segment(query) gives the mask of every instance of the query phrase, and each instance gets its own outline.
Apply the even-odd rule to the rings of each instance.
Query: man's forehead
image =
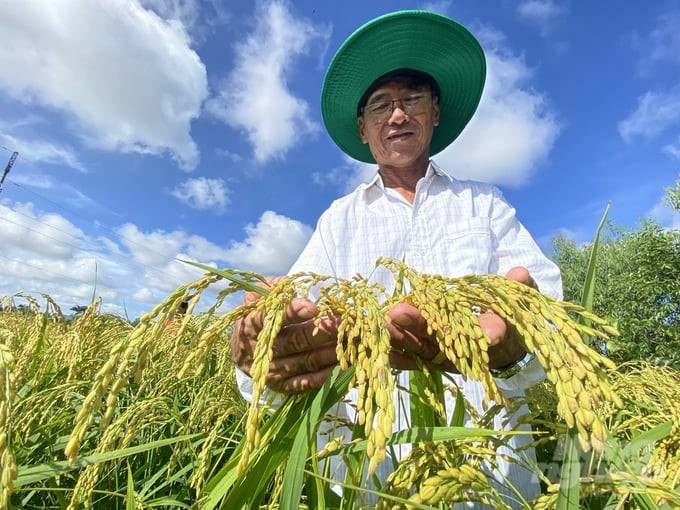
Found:
[[[393,81],[383,84],[371,93],[368,99],[368,102],[385,97],[389,97],[395,93],[399,93],[424,90],[428,88],[426,84],[418,85],[412,83],[408,83]]]

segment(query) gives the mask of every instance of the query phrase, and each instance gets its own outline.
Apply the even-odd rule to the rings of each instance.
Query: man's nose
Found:
[[[403,104],[400,99],[395,99],[391,101],[391,114],[388,123],[391,124],[397,123],[398,124],[403,122],[407,119],[408,115],[403,108]]]

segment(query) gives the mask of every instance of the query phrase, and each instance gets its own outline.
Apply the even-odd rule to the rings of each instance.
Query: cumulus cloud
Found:
[[[680,124],[680,85],[667,92],[648,91],[638,98],[637,107],[627,118],[617,124],[618,132],[625,141],[629,142],[636,137],[652,137],[672,126]]]
[[[302,99],[294,96],[287,86],[287,75],[295,58],[308,53],[313,42],[326,41],[328,35],[304,20],[295,19],[287,9],[283,2],[258,3],[256,17],[258,23],[253,33],[235,47],[235,62],[233,71],[221,86],[218,94],[207,103],[206,108],[210,113],[230,126],[245,133],[253,150],[254,159],[260,163],[284,156],[288,150],[305,138],[318,132],[321,127],[311,118],[308,103]]]
[[[110,255],[103,252],[100,243],[96,243],[81,230],[66,219],[54,213],[48,213],[38,210],[31,203],[15,203],[6,200],[0,206],[0,244],[2,248],[0,270],[0,294],[5,295],[19,292],[46,293],[64,307],[89,303],[96,286],[98,295],[112,299],[126,286],[120,283],[133,280],[125,275],[121,278],[123,264]],[[122,308],[113,307],[116,312],[122,312]]]
[[[179,185],[171,191],[171,195],[175,197],[192,208],[202,210],[213,210],[218,213],[223,213],[225,208],[229,203],[228,190],[224,180],[201,177],[189,179]]]
[[[225,256],[227,260],[233,263],[235,267],[251,269],[266,274],[285,274],[290,268],[301,252],[311,236],[312,230],[309,226],[271,211],[264,211],[256,225],[249,224],[245,229],[248,238],[242,242],[234,243]]]
[[[142,5],[146,8],[156,12],[162,19],[179,21],[182,25],[188,29],[194,27],[200,16],[200,0],[140,0]]]
[[[3,248],[3,253],[19,258],[23,258],[28,254],[34,253],[49,259],[70,259],[81,248],[80,243],[84,237],[83,232],[62,217],[54,213],[46,213],[34,210],[33,204],[17,204],[14,208],[0,203],[0,244]]]
[[[557,121],[544,96],[531,88],[529,83],[532,72],[521,57],[508,54],[502,51],[503,35],[497,32],[481,29],[478,34],[485,48],[487,59],[487,79],[485,89],[477,112],[458,140],[433,158],[457,178],[478,180],[511,186],[518,186],[526,182],[540,162],[546,158],[552,148],[560,129]]]
[[[517,13],[522,19],[538,28],[542,35],[546,35],[553,30],[558,19],[566,13],[565,6],[553,0],[525,0],[518,4],[517,9]]]
[[[330,185],[337,189],[343,194],[348,193],[355,189],[358,185],[368,182],[373,178],[377,171],[377,165],[373,164],[363,163],[353,159],[348,156],[344,156],[344,162],[339,166],[323,172],[314,172],[311,177],[315,183],[321,186]]]
[[[27,104],[36,104],[62,112],[68,121],[67,126],[92,145],[106,150],[152,154],[169,153],[184,169],[192,169],[198,164],[199,150],[190,135],[190,122],[199,115],[202,102],[207,96],[206,70],[198,55],[191,49],[188,35],[179,21],[165,21],[152,11],[144,9],[136,0],[111,0],[103,3],[86,0],[26,0],[10,3],[3,7],[0,25],[4,40],[12,42],[0,46],[0,67],[12,71],[0,73],[0,88],[12,97]]]

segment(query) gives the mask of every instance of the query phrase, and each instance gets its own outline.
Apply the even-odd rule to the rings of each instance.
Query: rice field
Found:
[[[21,294],[0,298],[0,508],[272,508],[446,508],[458,501],[479,501],[495,508],[509,508],[498,492],[503,483],[484,467],[495,464],[499,447],[507,444],[507,435],[491,427],[499,405],[491,403],[484,414],[475,413],[445,377],[429,374],[413,388],[424,409],[436,409],[442,392],[451,391],[459,402],[448,424],[434,416],[407,430],[392,431],[386,388],[365,391],[360,401],[363,419],[348,425],[352,437],[317,445],[316,430],[327,421],[327,411],[352,388],[377,378],[389,388],[391,372],[372,373],[385,354],[380,325],[390,299],[408,299],[424,305],[433,301],[426,288],[450,297],[428,311],[433,330],[447,356],[484,359],[483,353],[466,352],[448,326],[455,320],[469,324],[457,299],[495,299],[493,305],[523,327],[527,338],[545,338],[528,345],[546,368],[548,380],[528,392],[529,413],[521,421],[532,425],[538,462],[530,467],[541,480],[542,494],[532,502],[516,498],[517,509],[680,508],[680,371],[638,363],[616,367],[572,336],[614,334],[610,327],[577,306],[545,301],[504,281],[487,281],[488,289],[480,295],[481,281],[417,280],[423,277],[392,261],[382,261],[393,268],[400,281],[410,280],[410,287],[390,297],[357,282],[335,282],[322,293],[322,310],[347,315],[346,350],[338,353],[344,364],[320,391],[288,397],[279,407],[266,409],[244,402],[236,387],[229,345],[230,327],[238,317],[258,306],[271,311],[271,335],[275,335],[278,304],[293,292],[303,294],[323,279],[317,275],[298,275],[278,282],[254,305],[223,311],[226,296],[258,283],[258,274],[211,272],[201,279],[182,286],[133,326],[122,318],[100,312],[100,302],[95,302],[78,318],[69,322],[49,296]],[[364,481],[379,462],[389,462],[390,447],[403,443],[413,444],[413,451],[381,486],[369,488]],[[570,332],[567,339],[516,313],[519,306],[536,307],[545,319]],[[330,480],[324,464],[329,457],[346,463],[348,476],[343,480]],[[467,376],[485,380],[491,393],[494,385],[484,365],[470,364]],[[225,284],[212,303],[199,307],[202,291],[219,281]],[[262,341],[260,371],[266,371],[267,349]],[[175,314],[182,301],[190,301],[186,315]],[[367,351],[357,339],[375,337]],[[524,403],[510,399],[502,403],[512,409]],[[342,499],[332,488],[342,486]],[[582,312],[589,325],[577,320]]]

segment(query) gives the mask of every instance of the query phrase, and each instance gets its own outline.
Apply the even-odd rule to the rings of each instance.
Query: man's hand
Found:
[[[334,366],[338,364],[336,355],[337,319],[332,317],[322,319],[317,332],[313,334],[315,318],[319,310],[309,299],[293,298],[288,305],[283,326],[273,345],[273,355],[266,381],[267,386],[277,391],[285,393],[299,392],[320,387],[329,377]],[[257,337],[263,326],[264,312],[254,312],[235,322],[231,342],[231,359],[240,369],[249,374],[257,341]],[[261,297],[254,292],[247,292],[244,297],[244,302],[251,302]]]
[[[285,393],[300,392],[321,387],[337,364],[336,349],[339,317],[326,317],[321,320],[318,330],[314,335],[314,319],[319,311],[314,303],[307,299],[293,298],[288,305],[283,326],[273,345],[273,355],[266,383],[269,388]],[[391,335],[391,341],[394,349],[390,356],[391,365],[395,368],[405,370],[419,369],[423,363],[431,370],[457,372],[456,368],[448,359],[439,364],[432,361],[440,352],[436,342],[427,332],[427,323],[416,307],[401,302],[389,311],[390,320],[386,325]],[[516,332],[490,309],[478,317],[480,325],[490,338],[489,348],[490,368],[500,368],[510,365],[526,354]],[[240,369],[249,374],[257,341],[257,337],[263,326],[264,314],[260,312],[253,312],[235,323],[231,343],[231,358]],[[537,289],[537,285],[526,268],[517,267],[510,270],[506,276]],[[256,292],[247,292],[244,297],[244,302],[250,302],[261,297]]]
[[[407,370],[419,368],[419,363],[414,359],[418,356],[429,369],[457,372],[456,368],[447,360],[439,364],[431,362],[440,352],[435,340],[427,334],[427,323],[416,307],[402,302],[391,309],[390,313],[391,323],[387,325],[392,337],[392,344],[395,350],[391,355],[391,362],[393,367]],[[479,315],[478,319],[481,327],[489,337],[489,360],[490,368],[500,368],[508,366],[520,359],[526,353],[514,328],[509,327],[501,317],[490,309]],[[513,267],[505,276],[537,289],[537,284],[526,268],[522,267]]]

